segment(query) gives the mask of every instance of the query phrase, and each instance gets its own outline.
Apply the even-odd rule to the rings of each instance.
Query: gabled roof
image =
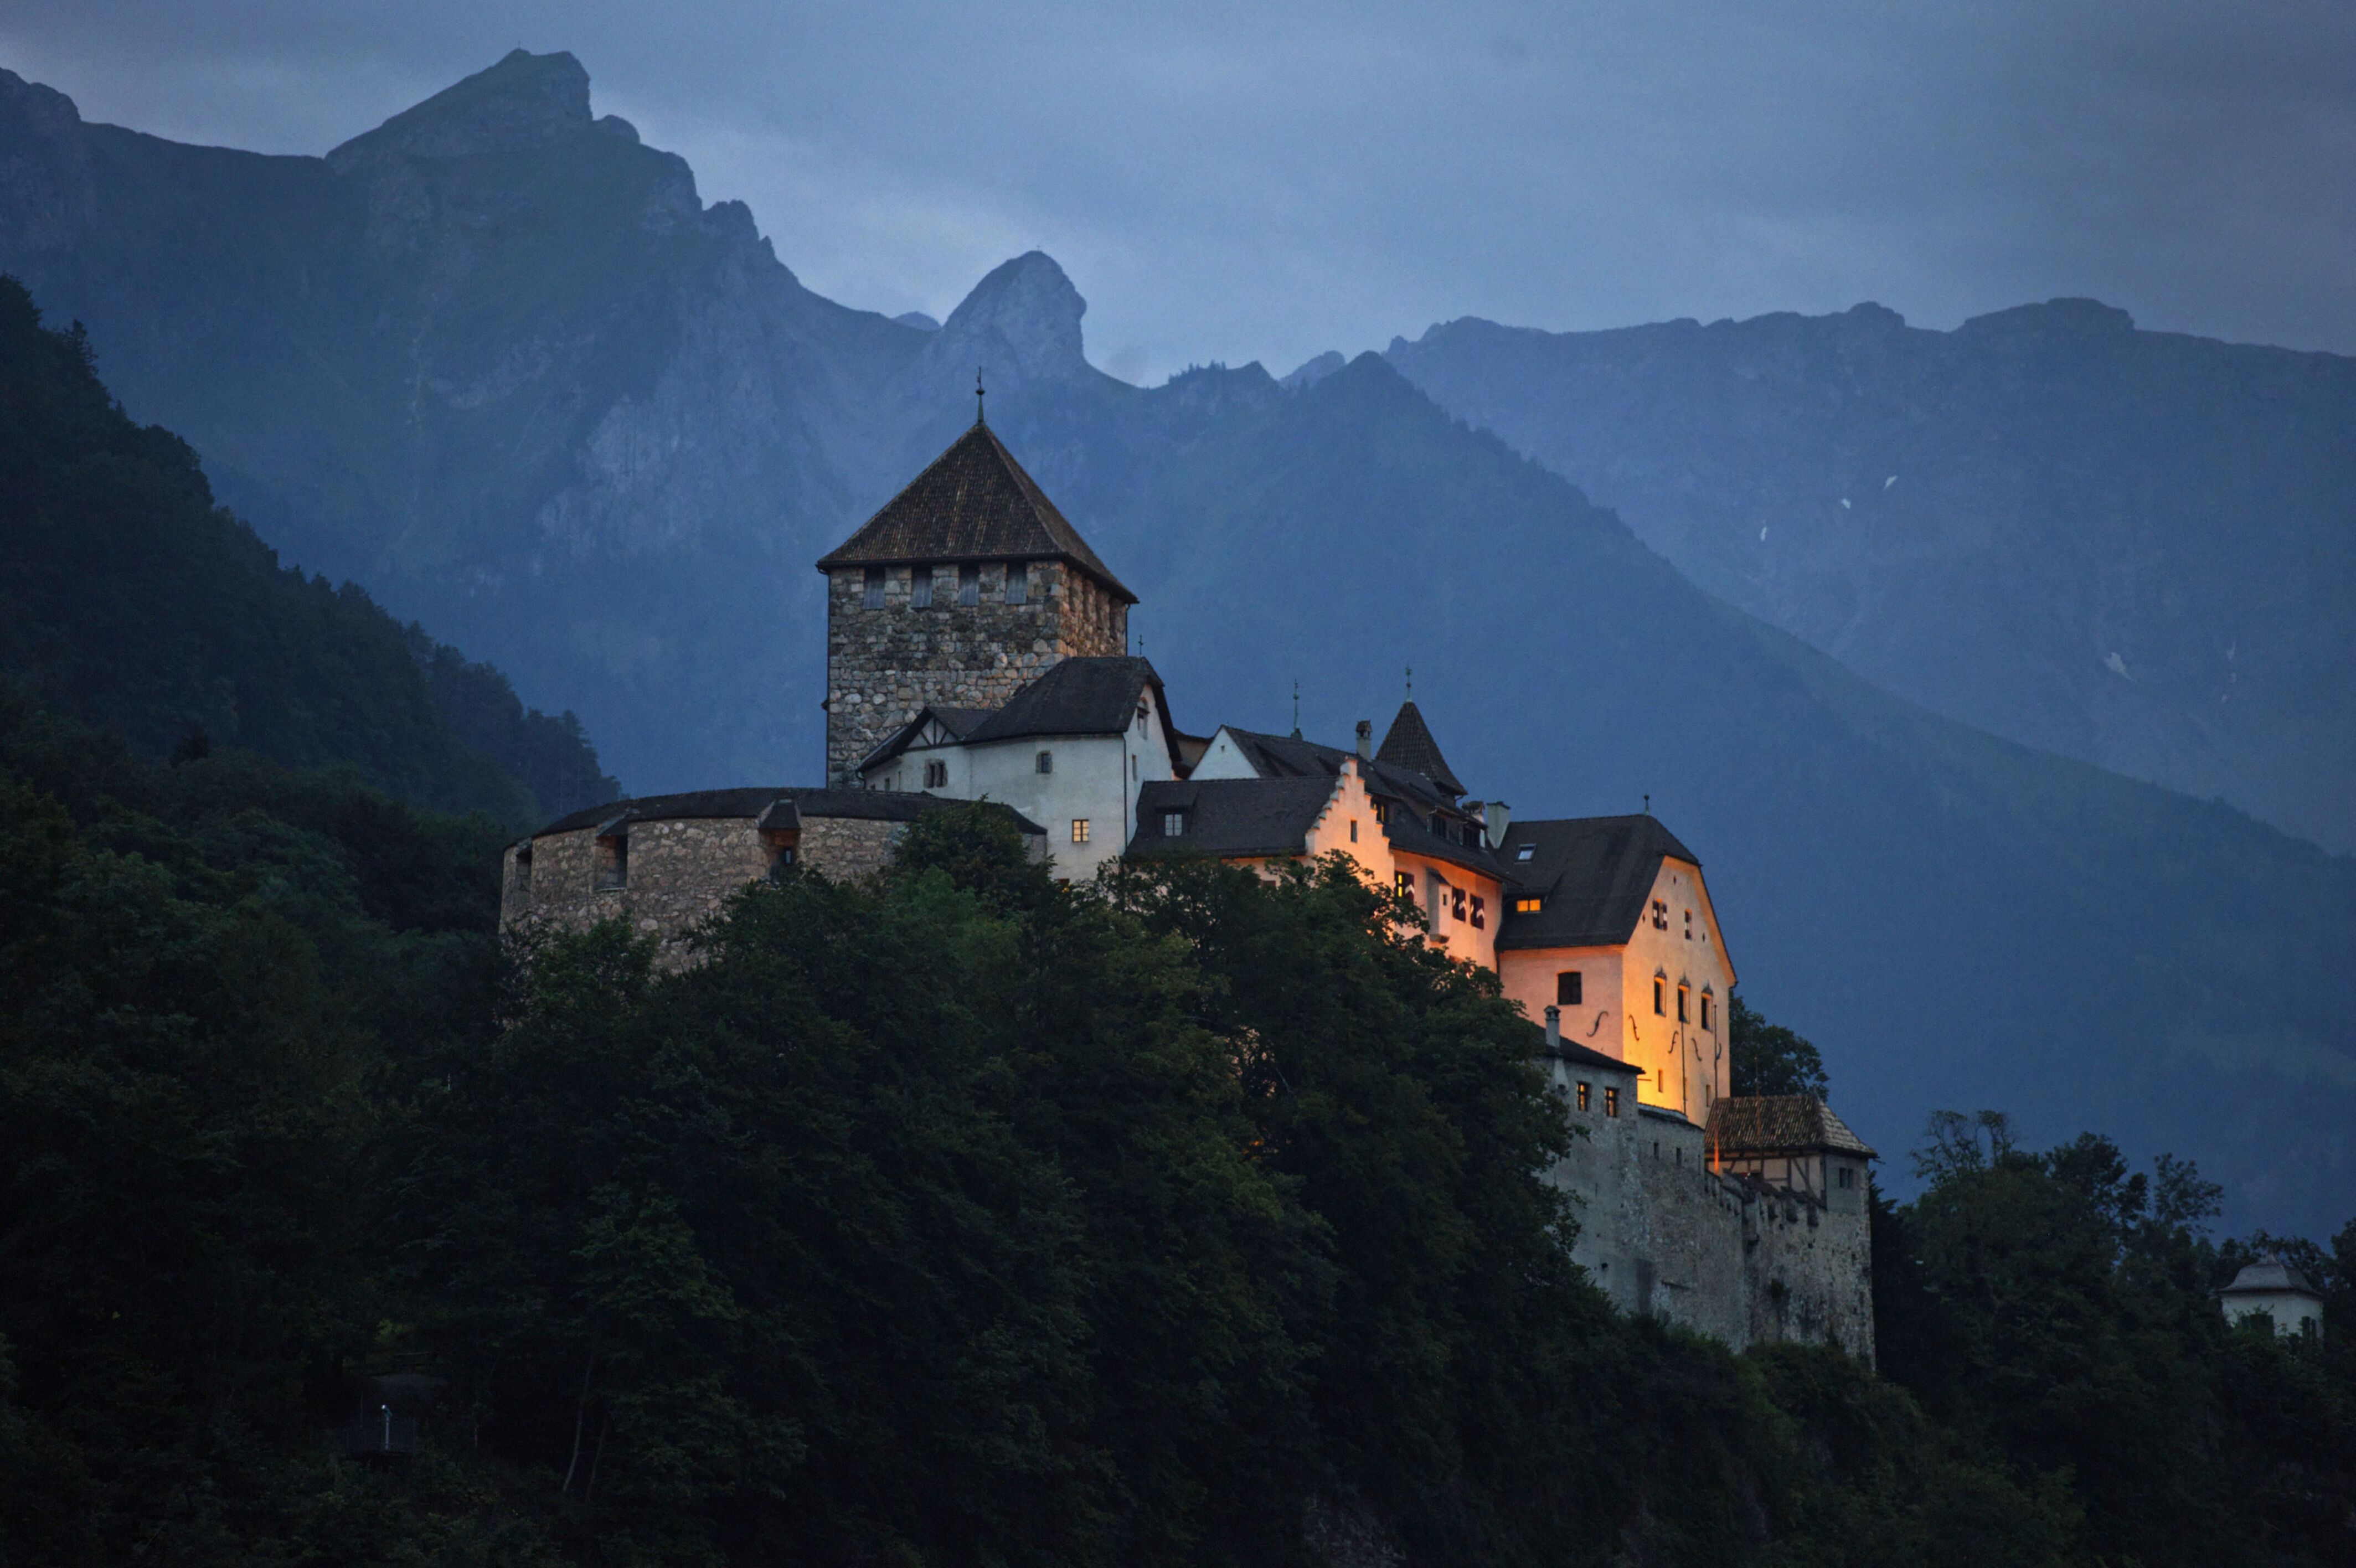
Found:
[[[1515,881],[1514,874],[1497,859],[1476,831],[1471,845],[1435,833],[1409,812],[1392,811],[1384,823],[1385,836],[1395,852],[1410,854],[1464,867],[1505,884]]]
[[[1879,1157],[1822,1100],[1813,1095],[1734,1097],[1716,1100],[1709,1110],[1708,1129],[1712,1144],[1719,1157],[1832,1151],[1870,1158]]]
[[[1306,852],[1307,835],[1334,794],[1330,778],[1304,778],[1149,782],[1140,790],[1136,831],[1126,852],[1130,856],[1181,853],[1224,857],[1301,855]],[[1163,833],[1163,816],[1175,811],[1184,817],[1183,832],[1174,837]]]
[[[971,743],[1049,736],[1119,734],[1128,731],[1135,720],[1137,704],[1148,687],[1157,692],[1156,707],[1168,726],[1167,704],[1160,677],[1149,661],[1131,656],[1066,657],[1054,665],[964,736]]]
[[[910,748],[922,734],[928,724],[937,722],[958,741],[962,741],[998,710],[990,709],[926,706],[864,757],[853,764],[852,773],[861,773]]]
[[[799,818],[826,817],[909,822],[927,812],[962,804],[923,794],[793,786],[772,786],[713,790],[642,797],[584,808],[555,820],[533,834],[537,837],[616,823],[734,818],[760,820],[780,803],[790,803]],[[1001,805],[1024,833],[1044,834],[1043,827]]]
[[[1376,761],[1422,773],[1456,798],[1466,795],[1466,787],[1454,776],[1415,703],[1410,699],[1403,703],[1376,753]]]
[[[1335,776],[1344,759],[1356,758],[1356,752],[1301,739],[1246,731],[1231,726],[1223,727],[1255,771],[1263,778]],[[1366,786],[1374,794],[1410,799],[1429,808],[1454,804],[1442,798],[1432,782],[1422,773],[1357,757]]]
[[[978,423],[957,440],[847,540],[817,562],[820,571],[842,566],[1059,559],[1075,565],[1128,604],[1138,599],[1115,577],[987,425]]]
[[[1539,912],[1509,914],[1500,925],[1499,949],[1604,946],[1628,942],[1644,911],[1664,858],[1675,858],[1699,866],[1698,859],[1651,815],[1511,822],[1497,856],[1507,874],[1526,893],[1542,900]],[[1532,851],[1526,860],[1519,852],[1526,844]]]

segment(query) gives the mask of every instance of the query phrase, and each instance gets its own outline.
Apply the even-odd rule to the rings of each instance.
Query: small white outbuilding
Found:
[[[2322,1297],[2299,1271],[2277,1256],[2270,1256],[2244,1267],[2221,1294],[2223,1312],[2229,1323],[2238,1324],[2260,1313],[2269,1317],[2277,1334],[2319,1339],[2323,1331]]]

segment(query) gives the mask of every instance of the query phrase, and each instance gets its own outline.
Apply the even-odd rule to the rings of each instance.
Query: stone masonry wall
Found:
[[[743,887],[769,874],[771,854],[750,817],[635,821],[628,826],[627,880],[620,888],[597,888],[595,830],[588,828],[535,838],[527,878],[516,847],[508,849],[503,866],[502,931],[523,933],[584,930],[604,919],[623,918],[636,933],[658,940],[659,962],[672,968],[687,961],[689,933],[713,915]],[[906,825],[884,820],[817,817],[804,819],[796,859],[807,868],[837,880],[864,877],[884,867]]]
[[[1005,565],[989,562],[980,567],[980,603],[958,605],[956,565],[886,568],[884,605],[872,610],[865,605],[864,567],[838,568],[829,572],[827,779],[831,784],[848,783],[852,766],[927,705],[995,709],[1063,657],[1116,656],[1127,652],[1127,606],[1089,578],[1055,560],[1030,561],[1027,603],[1012,606],[1004,602]],[[936,572],[933,604],[920,611],[910,604],[913,571]]]
[[[1875,1351],[1871,1307],[1869,1222],[1862,1202],[1834,1202],[1708,1168],[1704,1133],[1680,1118],[1644,1115],[1603,1115],[1601,1091],[1606,1082],[1633,1079],[1554,1062],[1549,1070],[1578,1136],[1548,1178],[1574,1198],[1580,1229],[1572,1255],[1622,1310],[1657,1316],[1740,1348],[1788,1339],[1833,1344],[1869,1361]],[[1575,1084],[1584,1078],[1593,1090],[1588,1113],[1576,1110]]]

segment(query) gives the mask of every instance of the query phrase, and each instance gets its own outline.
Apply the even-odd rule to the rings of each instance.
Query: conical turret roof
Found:
[[[1138,598],[1116,578],[988,426],[977,421],[845,542],[816,563],[821,571],[844,566],[1061,559],[1089,576],[1127,604]]]
[[[1404,702],[1376,753],[1376,761],[1420,773],[1454,796],[1462,797],[1468,791],[1451,772],[1429,728],[1411,699]]]

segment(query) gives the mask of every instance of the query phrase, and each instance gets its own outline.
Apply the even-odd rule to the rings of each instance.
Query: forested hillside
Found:
[[[795,872],[741,897],[691,972],[664,976],[618,926],[557,942],[519,971],[496,950],[490,827],[418,814],[340,776],[292,774],[252,757],[144,763],[112,739],[0,696],[0,1562],[1044,1564],[1980,1564],[2313,1565],[2346,1561],[2356,1487],[2356,1353],[2226,1331],[2208,1293],[2243,1254],[2201,1237],[2207,1193],[2189,1168],[2131,1175],[2096,1141],[2039,1156],[1939,1137],[1931,1193],[1879,1221],[1878,1301],[1895,1383],[1832,1351],[1786,1347],[1742,1355],[1613,1313],[1561,1244],[1578,1217],[1536,1176],[1568,1133],[1490,976],[1438,959],[1391,904],[1339,873],[1281,883],[1210,866],[1077,892],[1055,884],[983,814],[928,817],[880,882],[840,887]],[[2340,1315],[2356,1309],[2355,1225],[2316,1266]]]
[[[47,331],[21,284],[0,277],[0,667],[61,709],[116,731],[148,755],[234,745],[301,767],[348,763],[373,785],[436,809],[486,811],[508,826],[524,826],[616,794],[575,719],[526,711],[501,674],[392,621],[359,589],[284,568],[246,526],[214,505],[195,453],[168,431],[135,426],[106,393],[82,333]]]

